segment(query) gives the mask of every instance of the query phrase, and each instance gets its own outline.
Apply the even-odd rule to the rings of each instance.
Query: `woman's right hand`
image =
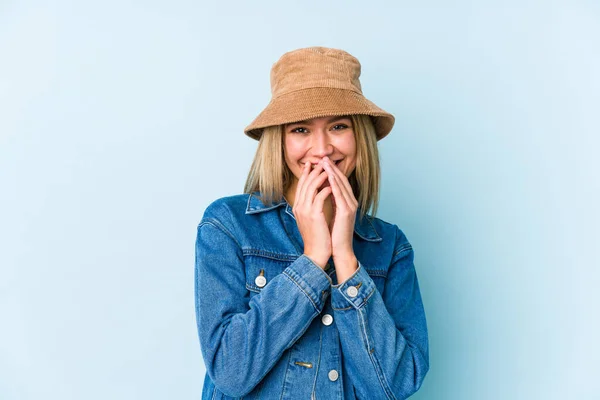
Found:
[[[319,187],[328,179],[328,175],[323,169],[322,161],[310,172],[311,162],[305,163],[302,174],[297,185],[294,203],[292,210],[295,216],[298,227],[304,243],[304,254],[317,264],[324,269],[332,253],[331,234],[323,210],[325,200],[332,192],[331,186],[327,186],[318,192]]]

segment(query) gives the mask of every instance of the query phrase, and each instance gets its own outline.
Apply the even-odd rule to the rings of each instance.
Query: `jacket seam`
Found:
[[[256,289],[256,288],[247,283],[245,285],[246,289],[255,293],[260,293],[261,291],[260,289]]]
[[[292,254],[278,253],[259,249],[249,248],[242,248],[242,252],[244,256],[254,256],[267,258],[272,259],[278,261],[289,261],[294,262],[300,255]]]
[[[258,382],[247,391],[247,395],[251,392],[261,384],[265,378],[283,355],[283,352],[280,356],[272,360],[269,360],[267,364],[271,366],[270,368],[266,368],[266,370],[262,376],[258,380]],[[312,321],[312,317],[299,331],[299,333],[290,340],[287,344],[285,348],[284,352],[292,346],[304,333]],[[289,358],[291,358],[291,352],[289,353],[288,364],[289,364]],[[287,369],[289,369],[289,365],[285,372],[287,376]],[[240,398],[243,399],[243,396]],[[285,382],[285,376],[284,379]]]
[[[369,352],[369,357],[371,361],[375,368],[378,378],[383,389],[389,399],[396,400],[396,398],[393,393],[385,376],[381,370],[381,368],[377,359],[375,358],[374,353]]]
[[[363,314],[362,310],[358,309],[358,317],[360,320],[361,329],[365,338],[367,348],[367,352],[372,363],[381,385],[388,398],[391,399],[396,400],[396,398],[391,391],[391,389],[381,370],[380,366],[378,362],[371,351],[371,344],[368,337],[367,326],[365,317]]]
[[[364,297],[360,304],[356,307],[353,302],[345,297],[342,293],[342,297],[352,304],[350,306],[343,308],[337,308],[332,305],[332,309],[339,311],[343,311],[353,309],[360,309],[364,307],[368,301],[372,296],[377,289],[374,286],[371,291],[366,295]]]
[[[395,258],[400,254],[406,251],[411,250],[412,250],[412,245],[408,243],[403,245],[400,248],[394,252],[394,254],[393,258]]]
[[[358,309],[362,309],[366,305],[368,301],[372,296],[376,289],[374,286],[371,291],[366,295],[364,296],[362,300],[358,306],[355,307]]]
[[[370,270],[365,268],[369,276],[383,277],[383,278],[387,277],[387,271],[385,270],[380,270],[378,269],[374,270]]]
[[[377,289],[374,287],[373,287],[370,293],[365,296],[362,302],[359,307],[359,308],[363,308],[365,306],[372,296]]]
[[[318,314],[320,311],[320,310],[315,303],[312,298],[296,281],[285,271],[281,272],[296,285],[309,300],[317,312]]]
[[[312,394],[316,392],[317,381],[318,379],[318,375],[321,365],[321,358],[323,346],[323,328],[321,327],[319,335],[319,351],[318,353],[319,355],[317,360],[313,383],[311,391],[311,399],[312,397],[313,399]]]
[[[282,390],[280,398],[280,400],[284,398],[285,390],[285,385],[289,369],[289,366],[291,358],[291,352],[290,353],[289,351],[288,358],[286,365],[286,369],[283,378],[282,386]]]
[[[221,222],[215,219],[211,218],[203,220],[198,226],[198,229],[204,225],[208,224],[213,226],[216,228],[221,230],[226,234],[241,248],[240,244],[239,243],[235,237],[231,233]]]
[[[354,309],[354,307],[353,306],[349,306],[344,308],[337,308],[333,307],[333,306],[332,304],[332,309],[333,309],[337,311],[345,311]]]
[[[281,201],[280,203],[275,204],[271,203],[271,205],[267,206],[263,205],[261,200],[259,196],[254,196],[254,193],[250,193],[248,197],[246,209],[246,214],[252,214],[264,212],[269,211],[282,205],[286,203],[285,201]],[[259,204],[259,208],[251,208],[250,205],[251,202],[253,197],[256,197],[262,205],[262,208]]]

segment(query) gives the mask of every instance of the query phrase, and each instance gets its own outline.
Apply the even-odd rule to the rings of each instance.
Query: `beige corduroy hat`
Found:
[[[259,139],[263,128],[321,117],[340,115],[362,114],[372,116],[377,134],[377,140],[383,139],[391,130],[395,121],[394,116],[380,108],[363,96],[359,79],[361,71],[361,66],[357,58],[342,50],[320,47],[309,47],[285,53],[273,66],[270,74],[272,98],[267,106],[250,125],[245,128],[244,133],[254,139]]]

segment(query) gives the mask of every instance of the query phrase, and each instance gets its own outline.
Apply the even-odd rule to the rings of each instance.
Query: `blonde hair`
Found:
[[[244,187],[244,193],[260,192],[262,202],[266,204],[281,201],[285,192],[293,181],[294,176],[284,160],[284,125],[278,125],[264,128],[259,140],[259,144]],[[375,216],[378,208],[380,181],[380,167],[376,133],[371,117],[364,115],[351,115],[356,144],[356,166],[348,179],[359,206],[361,219],[367,214]]]

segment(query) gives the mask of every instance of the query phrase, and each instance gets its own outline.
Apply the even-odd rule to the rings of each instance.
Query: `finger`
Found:
[[[299,203],[302,204],[304,203],[306,190],[307,186],[311,181],[311,173],[313,177],[315,169],[311,169],[311,164],[312,163],[308,162],[304,164],[307,171],[307,174],[301,185],[300,187],[300,181],[297,188],[297,192],[299,193]]]
[[[332,188],[332,192],[335,200],[335,205],[336,209],[349,209],[347,197],[348,196],[343,193],[343,189],[340,184],[339,180],[331,170],[332,169],[328,168],[329,172],[328,176],[330,184]]]
[[[333,163],[327,158],[329,166],[330,164],[332,170],[339,179],[340,184],[345,188],[344,192],[348,199],[350,203],[357,202],[354,196],[353,191],[348,179],[342,171]]]
[[[336,201],[336,206],[339,207],[349,208],[351,204],[353,204],[351,197],[347,189],[343,184],[339,176],[335,172],[331,164],[327,162],[325,164],[326,170],[328,173],[330,183],[333,188],[333,193],[335,197]]]
[[[332,190],[331,186],[328,186],[324,188],[315,196],[314,202],[314,206],[319,209],[318,210],[322,212],[324,207],[324,203],[326,199],[332,192]]]
[[[300,190],[299,204],[304,206],[312,204],[317,188],[323,183],[325,179],[319,179],[319,177],[323,172],[323,167],[320,163],[310,172],[307,178],[304,182]],[[316,180],[320,180],[320,183],[315,183]]]
[[[304,164],[301,176],[300,176],[296,189],[294,204],[294,205],[298,204],[300,196],[301,189],[304,183],[304,182],[307,178],[310,171],[310,163],[308,162]]]
[[[305,194],[305,201],[311,206],[314,202],[315,197],[318,193],[320,188],[323,184],[327,180],[328,176],[327,172],[321,170],[321,173],[310,182],[307,187]]]

